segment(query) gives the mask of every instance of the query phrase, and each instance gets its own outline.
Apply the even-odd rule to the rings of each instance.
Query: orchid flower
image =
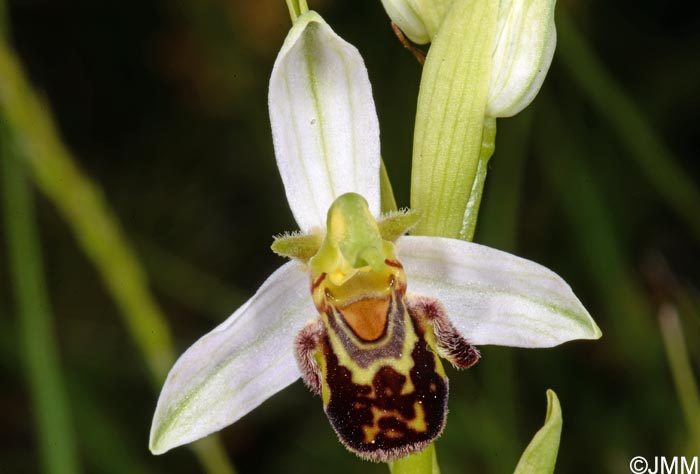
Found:
[[[293,25],[275,62],[270,82],[269,106],[276,157],[290,208],[302,232],[277,238],[272,249],[291,258],[265,281],[254,296],[217,327],[193,344],[172,367],[159,397],[151,431],[150,448],[156,455],[207,435],[235,422],[280,390],[302,377],[311,390],[320,395],[331,424],[345,446],[365,459],[389,461],[419,450],[440,434],[445,423],[448,384],[440,356],[459,367],[468,367],[479,359],[475,346],[489,344],[523,347],[551,347],[573,339],[600,338],[600,330],[566,283],[552,271],[529,260],[473,243],[447,238],[403,235],[419,217],[409,212],[380,215],[380,161],[379,128],[366,69],[357,50],[337,36],[318,14],[310,11],[300,16]]]

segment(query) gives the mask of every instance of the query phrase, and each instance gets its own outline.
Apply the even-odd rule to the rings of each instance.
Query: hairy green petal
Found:
[[[283,257],[296,259],[304,261],[308,260],[316,254],[321,246],[324,237],[319,233],[303,234],[287,234],[274,237],[274,241],[271,248],[275,253]]]

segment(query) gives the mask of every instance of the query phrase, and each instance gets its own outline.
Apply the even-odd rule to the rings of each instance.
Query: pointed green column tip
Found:
[[[310,261],[312,275],[328,274],[332,281],[339,285],[351,278],[360,269],[369,268],[376,272],[382,271],[386,265],[387,251],[376,221],[370,211],[366,200],[357,193],[346,193],[337,198],[330,207],[327,216],[327,233],[319,251]]]

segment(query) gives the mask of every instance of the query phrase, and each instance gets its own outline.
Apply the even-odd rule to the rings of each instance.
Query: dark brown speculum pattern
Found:
[[[411,314],[412,327],[418,338],[410,355],[415,363],[406,376],[387,364],[377,370],[370,385],[353,384],[351,370],[339,364],[337,356],[332,352],[327,334],[321,343],[327,369],[326,380],[330,390],[330,398],[325,410],[332,425],[345,445],[362,457],[382,461],[406,455],[427,445],[441,433],[445,422],[448,388],[447,379],[436,372],[435,355],[429,350],[421,327]]]

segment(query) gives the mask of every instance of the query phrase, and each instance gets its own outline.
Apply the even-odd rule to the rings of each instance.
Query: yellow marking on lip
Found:
[[[327,406],[330,400],[330,396],[331,390],[327,381],[327,365],[326,360],[321,351],[317,351],[314,355],[314,359],[315,359],[317,363],[321,373],[321,393],[322,399],[324,406]]]
[[[386,366],[390,367],[409,378],[410,370],[414,367],[415,363],[412,356],[412,352],[418,339],[413,327],[411,319],[407,311],[404,311],[404,318],[405,336],[402,343],[401,357],[397,359],[393,357],[383,357],[373,361],[370,365],[364,368],[358,365],[346,351],[337,334],[327,324],[327,328],[331,349],[338,359],[338,364],[349,369],[351,373],[353,383],[359,385],[367,385],[372,386],[372,382],[374,377],[381,367]],[[365,347],[373,347],[369,344],[364,344]],[[325,324],[326,317],[323,314]],[[358,339],[351,335],[356,340]],[[444,374],[444,369],[441,374]]]
[[[431,323],[425,330],[424,337],[426,341],[428,346],[428,350],[433,353],[436,365],[435,370],[441,377],[446,378],[446,373],[440,359],[438,355],[436,337]]]
[[[412,394],[415,390],[415,386],[410,376],[410,373],[406,373],[406,381],[403,386],[401,390],[400,395],[408,395]]]
[[[413,406],[415,414],[411,419],[402,416],[398,410],[386,410],[371,406],[373,420],[371,425],[363,425],[364,439],[364,443],[371,443],[375,441],[378,434],[383,433],[387,438],[396,439],[404,437],[407,433],[393,429],[383,429],[378,426],[381,419],[386,418],[394,418],[402,422],[406,423],[407,428],[419,433],[426,432],[428,427],[426,421],[424,408],[420,402],[416,401]]]
[[[363,425],[364,439],[364,443],[371,443],[375,440],[377,435],[381,430],[377,425],[376,427],[376,423],[371,426]]]
[[[422,405],[419,401],[416,401],[413,406],[415,413],[413,419],[407,421],[407,427],[417,432],[425,432],[427,429],[427,425],[425,419],[425,411]]]

